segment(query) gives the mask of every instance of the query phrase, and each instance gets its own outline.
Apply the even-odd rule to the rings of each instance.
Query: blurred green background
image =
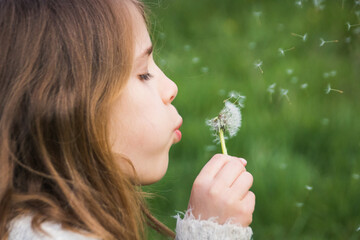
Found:
[[[186,211],[193,181],[204,165],[214,154],[221,151],[220,146],[214,144],[210,131],[205,124],[205,120],[216,116],[221,109],[229,91],[236,90],[247,97],[242,113],[243,119],[241,129],[237,136],[227,141],[229,154],[246,158],[248,162],[247,169],[254,177],[253,191],[257,196],[252,226],[255,239],[360,239],[360,59],[360,26],[348,26],[360,23],[360,2],[352,0],[315,1],[217,0],[146,0],[151,12],[151,24],[156,61],[163,70],[179,87],[179,93],[174,103],[184,120],[182,128],[183,137],[181,142],[171,148],[168,173],[159,183],[145,187],[144,191],[155,193],[154,198],[149,200],[150,209],[162,221],[174,230],[176,221],[172,216],[178,211]],[[325,89],[329,83],[334,88],[342,90],[343,94],[333,91],[326,95]],[[276,82],[275,93],[271,96],[267,87]],[[150,230],[149,239],[162,239]],[[280,89],[288,89],[287,97],[281,95]],[[337,40],[339,42],[326,42],[322,47],[320,37],[327,41]],[[261,70],[253,65],[258,61],[262,61]],[[303,35],[307,33],[306,41],[292,33]],[[278,49],[291,49],[282,55]]]

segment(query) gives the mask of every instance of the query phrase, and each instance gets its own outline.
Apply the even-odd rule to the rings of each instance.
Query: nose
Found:
[[[176,84],[164,74],[163,76],[163,80],[161,86],[161,90],[160,88],[162,100],[164,103],[165,104],[171,104],[172,102],[175,98],[178,92],[178,88]]]

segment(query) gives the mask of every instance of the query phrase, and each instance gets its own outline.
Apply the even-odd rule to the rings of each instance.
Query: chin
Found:
[[[157,166],[154,164],[152,168],[146,170],[146,173],[143,173],[141,177],[140,175],[140,181],[142,185],[149,185],[157,182],[161,180],[165,175],[167,171],[168,167],[168,156],[162,161],[160,162],[163,163],[159,166]]]

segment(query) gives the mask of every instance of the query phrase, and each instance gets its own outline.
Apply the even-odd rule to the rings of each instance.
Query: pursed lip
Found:
[[[178,119],[178,122],[180,123],[178,123],[176,128],[173,130],[178,130],[181,126],[183,122],[183,120],[181,116],[179,121]]]

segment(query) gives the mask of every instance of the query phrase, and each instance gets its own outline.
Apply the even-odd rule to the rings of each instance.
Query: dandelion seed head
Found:
[[[269,85],[267,89],[268,92],[272,94],[275,92],[276,83],[272,83],[274,84]]]
[[[300,88],[302,89],[306,89],[308,87],[308,83],[304,83],[302,84],[301,84]]]

